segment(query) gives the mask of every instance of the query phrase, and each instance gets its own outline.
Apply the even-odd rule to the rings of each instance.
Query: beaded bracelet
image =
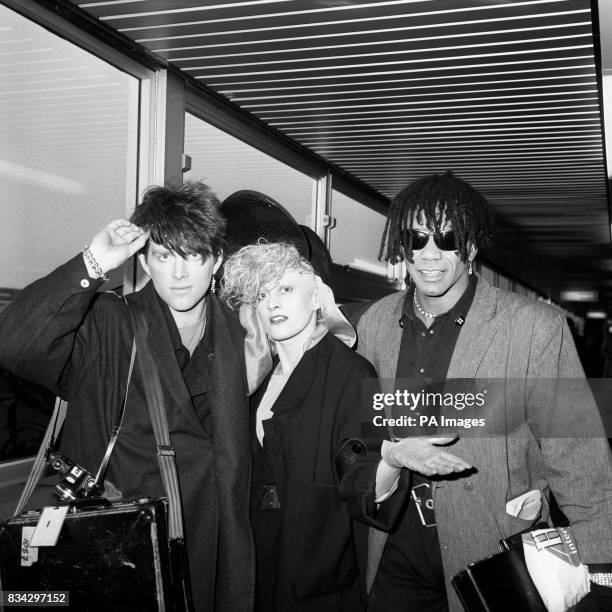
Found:
[[[82,250],[82,252],[86,261],[91,267],[98,278],[106,282],[110,280],[103,271],[101,267],[94,257],[90,250],[87,244]]]

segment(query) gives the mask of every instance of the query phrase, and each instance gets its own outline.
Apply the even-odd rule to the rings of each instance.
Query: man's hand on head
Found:
[[[429,477],[437,475],[445,475],[466,470],[473,468],[470,464],[462,459],[442,449],[440,445],[448,444],[457,438],[451,437],[410,437],[394,443],[385,441],[382,447],[382,458],[390,467],[399,468],[407,468]]]
[[[119,219],[111,222],[102,230],[95,235],[90,244],[89,250],[94,259],[105,274],[110,271],[119,267],[130,257],[139,251],[145,245],[149,234],[137,226],[124,219]],[[99,277],[92,265],[85,259],[86,264],[89,274],[93,279]]]

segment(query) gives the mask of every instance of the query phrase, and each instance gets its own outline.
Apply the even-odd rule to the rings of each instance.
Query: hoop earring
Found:
[[[210,292],[214,294],[216,294],[216,278],[213,276],[211,280],[210,288]]]

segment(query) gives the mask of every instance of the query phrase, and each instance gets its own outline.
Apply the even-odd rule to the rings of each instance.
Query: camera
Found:
[[[50,454],[47,458],[47,463],[51,468],[60,473],[63,478],[55,486],[54,494],[61,499],[71,501],[93,497],[99,494],[100,487],[96,485],[94,476],[86,470],[68,458],[61,454]]]

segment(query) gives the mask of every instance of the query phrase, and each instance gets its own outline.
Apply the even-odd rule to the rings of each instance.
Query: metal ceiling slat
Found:
[[[261,41],[248,42],[241,38],[228,46],[192,44],[180,47],[154,47],[155,51],[168,60],[174,62],[199,57],[213,59],[251,57],[255,51],[258,57],[274,56],[290,53],[300,53],[311,54],[318,51],[384,47],[388,48],[397,45],[406,44],[406,37],[390,40],[388,31],[375,30],[373,31],[363,31],[359,37],[354,33],[345,33],[343,39],[337,34],[331,35],[324,40],[326,44],[322,45],[320,36],[279,39],[286,44],[282,46],[268,39]],[[440,35],[432,34],[426,37],[420,37],[410,41],[416,43],[427,40],[431,43],[436,40],[443,40],[447,42],[455,40],[459,43],[462,39],[468,39],[479,44],[506,41],[512,42],[516,34],[534,32],[531,27],[498,30],[490,29],[476,33],[473,28],[465,26],[465,32]],[[591,34],[591,28],[589,20],[572,23],[563,23],[562,28],[563,33],[571,31],[573,35]],[[559,23],[551,23],[546,25],[539,25],[537,31],[552,38],[548,31],[559,32]],[[309,47],[307,41],[315,38],[318,44]],[[397,35],[405,34],[406,29],[402,29]],[[338,39],[334,44],[334,39]]]
[[[433,40],[427,38],[416,40],[386,41],[382,50],[377,48],[368,41],[361,41],[360,44],[304,48],[291,47],[265,52],[260,52],[256,55],[257,61],[253,61],[253,52],[240,54],[228,53],[222,54],[198,53],[168,58],[181,68],[192,69],[190,62],[200,63],[211,69],[222,67],[226,68],[256,65],[264,65],[268,63],[272,54],[275,65],[304,62],[309,63],[327,61],[345,61],[351,59],[406,55],[426,54],[429,59],[435,54],[443,54],[452,51],[479,50],[491,52],[498,47],[504,53],[508,53],[508,48],[529,53],[550,47],[554,49],[569,45],[589,44],[592,38],[590,27],[583,26],[582,31],[560,34],[558,30],[545,36],[539,35],[539,31],[534,35],[518,39],[513,34],[497,35],[485,40],[472,38],[450,45],[447,37],[437,37]],[[445,44],[434,44],[443,40]]]
[[[351,4],[333,4],[329,6],[323,6],[315,0],[294,0],[290,3],[285,0],[254,0],[249,2],[231,2],[211,3],[191,2],[177,8],[175,4],[165,3],[160,10],[152,10],[150,3],[146,6],[149,10],[132,13],[119,12],[113,16],[110,11],[98,16],[104,20],[143,19],[161,17],[164,23],[174,23],[181,19],[180,15],[190,13],[189,17],[194,17],[195,13],[207,13],[208,20],[225,21],[240,21],[266,19],[277,16],[292,17],[297,21],[304,22],[304,17],[329,19],[328,15],[345,15],[357,21],[361,16],[374,10],[392,16],[408,10],[413,14],[420,17],[434,15],[439,16],[446,13],[460,13],[466,15],[473,11],[487,12],[483,9],[521,8],[525,13],[528,8],[538,4],[550,4],[560,6],[564,4],[575,4],[575,0],[526,0],[511,2],[504,0],[489,0],[489,7],[470,0],[459,5],[453,0],[352,0]]]
[[[105,0],[107,1],[78,2],[79,6],[96,16],[108,18],[145,11],[148,13],[178,11],[190,11],[196,8],[200,11],[209,11],[221,8],[226,10],[233,6],[243,10],[253,5],[264,5],[268,6],[275,5],[281,6],[286,3],[297,1],[295,0],[235,0],[218,4],[213,1],[206,4],[201,0],[197,1],[191,0],[174,0],[170,3],[166,0]]]
[[[282,108],[293,107],[302,104],[306,105],[324,102],[329,103],[352,102],[387,100],[395,101],[421,97],[434,98],[451,95],[474,95],[487,93],[518,92],[528,92],[535,94],[551,90],[558,94],[560,90],[567,90],[573,88],[580,88],[591,93],[597,93],[597,83],[590,80],[582,81],[578,80],[567,83],[541,84],[536,85],[508,87],[476,87],[471,90],[455,90],[451,87],[444,87],[444,91],[434,92],[427,92],[416,89],[396,89],[392,88],[375,90],[355,90],[329,94],[317,92],[312,93],[307,96],[302,95],[300,100],[292,100],[296,97],[290,94],[284,96]],[[269,97],[258,99],[257,103],[240,103],[241,107],[252,112],[259,108],[268,108],[277,102]],[[233,100],[236,104],[242,100],[234,96]],[[317,100],[302,99],[318,96]],[[260,99],[267,99],[269,102],[261,102]],[[380,94],[387,91],[386,95]]]
[[[381,1],[367,4],[371,6],[365,9],[354,0],[350,5],[316,8],[316,3],[311,0],[302,0],[299,5],[309,7],[296,11],[269,12],[263,11],[252,13],[243,10],[233,14],[221,12],[219,17],[210,13],[203,19],[192,18],[187,20],[182,14],[174,15],[169,12],[160,15],[112,18],[112,26],[138,40],[158,30],[180,30],[183,35],[195,33],[199,35],[224,35],[233,31],[255,32],[259,30],[272,31],[286,29],[332,28],[338,30],[354,28],[356,24],[366,24],[370,28],[374,22],[384,28],[386,23],[395,23],[402,19],[418,24],[443,28],[447,23],[454,24],[457,20],[468,21],[476,13],[501,21],[514,19],[517,14],[528,14],[550,8],[561,10],[583,10],[589,6],[583,0],[534,0],[507,2],[490,0],[488,5],[466,1],[460,5],[454,0],[422,0],[422,6],[429,2],[427,10],[414,4],[410,7],[411,0],[399,0],[394,3]],[[243,30],[235,30],[236,24]],[[108,21],[102,14],[101,19]],[[259,24],[266,22],[263,28]]]
[[[366,114],[359,116],[351,116],[340,119],[323,118],[295,121],[268,121],[269,125],[282,129],[288,129],[294,126],[307,128],[321,126],[330,129],[349,123],[357,128],[363,124],[370,126],[407,123],[453,122],[453,118],[448,120],[446,112],[427,112],[423,113],[412,110],[409,117],[406,112],[394,111],[390,116],[386,113],[373,116]],[[498,108],[487,111],[463,111],[453,114],[455,123],[488,121],[493,116],[500,119],[513,118],[520,120],[524,118],[599,114],[598,107],[595,100],[592,104],[569,104],[558,106],[544,106],[533,108],[524,107],[518,108]],[[555,111],[566,111],[561,113]]]
[[[486,35],[496,27],[503,31],[508,31],[508,25],[529,25],[530,21],[535,20],[545,29],[549,27],[564,30],[581,24],[583,19],[590,19],[590,9],[583,9],[576,11],[567,11],[528,15],[516,15],[513,19],[517,24],[509,24],[496,18],[443,24],[417,25],[412,21],[404,25],[389,28],[361,29],[353,27],[340,33],[336,27],[326,33],[319,30],[314,34],[305,34],[301,31],[285,37],[273,37],[264,29],[260,31],[246,30],[235,32],[224,32],[222,39],[211,40],[211,34],[199,35],[180,34],[143,39],[137,41],[146,44],[152,50],[170,59],[171,53],[195,50],[207,50],[211,52],[233,49],[235,53],[244,53],[241,47],[247,47],[252,55],[266,50],[283,49],[287,46],[296,47],[310,40],[319,45],[323,42],[330,44],[336,41],[335,46],[351,44],[351,40],[361,42],[364,38],[373,42],[401,34],[405,38],[411,38],[410,33],[414,32],[421,37],[431,29],[430,39],[440,38],[449,39],[468,36],[476,37]],[[568,23],[567,16],[571,14],[573,21]],[[443,36],[439,36],[441,29],[445,31]]]
[[[550,77],[552,72],[558,73],[558,78],[567,78],[587,76],[595,78],[593,65],[586,56],[583,62],[577,62],[570,65],[523,67],[519,70],[496,70],[491,72],[469,71],[459,74],[454,73],[444,74],[428,74],[416,73],[410,77],[410,82],[416,87],[432,84],[442,84],[469,85],[478,79],[482,84],[484,77],[490,77],[486,82],[494,83],[505,80],[512,81],[523,79],[529,79],[536,81],[540,78]],[[298,79],[264,80],[255,82],[230,84],[232,90],[224,90],[220,87],[219,91],[231,99],[237,93],[257,91],[272,92],[276,90],[281,91],[319,91],[329,90],[337,87],[346,88],[351,86],[374,85],[385,85],[397,83],[404,84],[406,80],[398,77],[390,78],[380,78],[373,76],[361,82],[354,77],[343,80],[339,78],[336,82],[323,81],[314,85],[301,83],[307,78]],[[215,87],[209,81],[208,86]],[[190,74],[196,79],[196,74]]]
[[[550,104],[550,98],[542,100],[537,100],[505,102],[488,102],[484,104],[471,104],[436,106],[424,106],[420,108],[402,108],[405,117],[409,111],[416,116],[419,111],[429,112],[433,111],[439,111],[443,114],[471,109],[476,109],[484,113],[494,107],[507,109],[512,112],[523,110],[527,111],[532,107],[537,110],[539,104]],[[321,113],[316,109],[307,109],[300,115],[276,116],[266,116],[263,111],[259,111],[256,115],[272,124],[279,119],[299,120],[314,117],[331,117],[335,115],[329,112]],[[347,113],[345,108],[335,108],[336,112],[342,110],[345,116],[370,116],[394,112],[398,112],[399,108],[375,108],[364,111],[351,110],[351,113]],[[598,102],[598,96],[589,96],[562,98],[556,98],[555,103],[564,102],[573,103],[583,101],[588,107]],[[412,102],[395,105],[403,107],[413,106]],[[268,112],[282,112],[282,110],[272,109]],[[434,100],[431,105],[439,104],[440,100]]]
[[[260,73],[248,74],[249,78],[243,78],[247,75],[210,76],[206,77],[207,85],[220,90],[228,88],[230,98],[234,85],[241,86],[273,82],[279,83],[308,83],[314,86],[327,83],[332,78],[336,83],[345,81],[350,83],[351,79],[373,78],[405,75],[404,78],[421,77],[435,79],[454,79],[460,70],[462,75],[481,77],[484,73],[496,76],[501,74],[522,75],[537,65],[536,71],[547,70],[542,64],[555,64],[549,69],[556,71],[564,69],[557,66],[563,61],[569,69],[585,67],[592,70],[592,65],[584,65],[583,61],[588,61],[591,55],[576,55],[570,58],[557,57],[534,59],[516,60],[508,62],[478,63],[474,64],[437,66],[434,72],[432,68],[406,67],[394,70],[380,70],[372,72],[356,72],[349,69],[339,70],[335,73],[331,73],[301,76],[287,75],[286,71],[277,71],[276,76],[267,75],[264,79]],[[205,79],[200,71],[195,70],[189,73],[196,79]],[[450,72],[441,76],[435,73],[443,70]],[[219,78],[226,78],[223,83]]]
[[[564,173],[580,172],[593,170],[600,174],[602,169],[600,163],[583,161],[579,162],[571,159],[565,160],[557,157],[553,160],[540,159],[535,169],[532,159],[514,160],[482,161],[480,157],[472,157],[470,158],[456,158],[444,160],[447,164],[460,165],[464,167],[479,168],[486,170],[499,171],[522,169],[543,174],[561,168]],[[350,164],[351,169],[361,168],[367,171],[371,170],[376,171],[380,169],[392,169],[399,165],[407,165],[404,159],[401,164],[390,164],[385,160],[384,162],[358,161]],[[441,163],[440,158],[433,160],[422,159],[409,162],[411,167],[430,166],[432,162]]]
[[[406,121],[402,123],[365,124],[359,126],[358,130],[354,125],[336,126],[333,133],[339,137],[348,134],[360,135],[365,133],[383,135],[393,131],[402,133],[406,130],[437,129],[443,130],[448,127],[447,123],[451,123],[462,129],[469,127],[471,131],[480,130],[487,127],[498,126],[515,126],[519,122],[521,127],[512,127],[508,129],[532,129],[536,127],[563,128],[569,125],[576,127],[581,125],[600,128],[599,117],[575,117],[559,115],[553,119],[535,118],[527,114],[518,121],[516,116],[508,118],[504,117],[490,118],[471,122],[467,125],[460,125],[452,121]],[[304,135],[320,136],[327,137],[331,132],[324,125],[315,129],[309,128],[287,129],[283,131],[292,137]]]
[[[195,74],[206,74],[208,79],[216,79],[257,76],[264,75],[302,74],[307,75],[314,72],[328,74],[331,70],[335,74],[357,76],[373,73],[388,74],[390,66],[409,68],[413,65],[421,66],[415,71],[422,72],[444,70],[463,70],[467,68],[495,67],[512,65],[517,69],[522,65],[544,62],[559,62],[585,59],[589,55],[583,55],[592,51],[592,45],[588,43],[538,49],[538,58],[534,60],[532,52],[525,50],[502,51],[493,53],[476,53],[459,55],[447,55],[445,51],[438,58],[427,52],[426,57],[405,59],[390,58],[386,61],[358,61],[338,64],[335,60],[322,60],[315,66],[309,65],[303,66],[296,62],[287,65],[275,62],[274,69],[258,69],[259,66],[271,68],[269,62],[256,63],[253,70],[248,70],[249,66],[243,66],[237,71],[228,70],[233,66],[208,67],[204,66],[192,66],[186,67]],[[512,61],[497,61],[505,60],[512,55]],[[183,67],[179,61],[178,68]]]

